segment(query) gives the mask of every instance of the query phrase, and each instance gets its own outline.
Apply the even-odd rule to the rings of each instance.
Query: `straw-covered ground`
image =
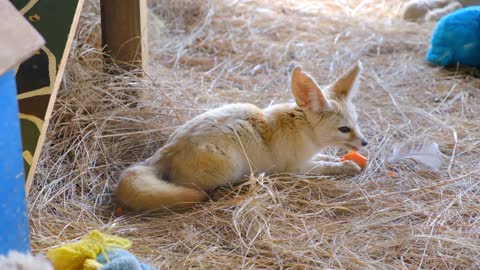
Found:
[[[480,99],[478,71],[470,69],[443,69],[426,65],[424,58],[434,24],[407,23],[398,18],[401,2],[383,0],[316,1],[268,0],[197,1],[193,0],[151,2],[149,11],[151,67],[146,77],[138,78],[132,73],[109,74],[102,62],[98,1],[91,0],[85,4],[62,86],[58,97],[29,201],[30,205],[32,244],[35,252],[44,252],[51,247],[75,240],[94,228],[133,240],[132,252],[144,260],[162,269],[231,269],[235,268],[292,269],[480,269],[479,121]],[[369,156],[369,167],[358,176],[342,178],[294,175],[253,175],[244,185],[218,190],[212,200],[191,210],[178,213],[163,211],[152,213],[116,213],[112,191],[123,168],[152,154],[178,125],[209,108],[231,102],[249,102],[261,106],[291,100],[288,84],[288,64],[298,62],[321,83],[329,82],[358,60],[362,61],[364,69],[357,101],[361,127],[371,143],[362,153]],[[417,147],[424,143],[438,143],[444,164],[437,172],[408,160],[390,164],[387,159],[396,145]],[[331,149],[329,153],[343,155],[343,150]]]

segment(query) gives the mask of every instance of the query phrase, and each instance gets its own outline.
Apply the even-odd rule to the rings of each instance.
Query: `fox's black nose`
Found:
[[[363,147],[364,146],[368,145],[368,142],[364,139],[363,138],[361,143]]]

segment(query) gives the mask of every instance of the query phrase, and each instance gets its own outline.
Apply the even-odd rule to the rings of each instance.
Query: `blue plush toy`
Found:
[[[431,46],[426,56],[427,61],[442,66],[453,64],[460,64],[480,67],[480,6],[472,6],[466,8],[460,9],[442,18],[438,23],[432,35]]]

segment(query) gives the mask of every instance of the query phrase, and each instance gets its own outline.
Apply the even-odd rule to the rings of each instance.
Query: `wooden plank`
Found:
[[[18,93],[17,98],[19,103],[22,134],[24,164],[27,176],[26,185],[27,194],[31,186],[35,170],[46,133],[56,97],[62,78],[66,63],[80,15],[84,0],[72,0],[68,1],[60,0],[41,1],[35,0],[11,0],[18,10],[24,11],[24,15],[43,36],[47,43],[32,57],[19,66],[16,75]]]
[[[102,39],[103,44],[106,50],[106,53],[110,55],[116,64],[127,70],[139,67],[145,72],[147,72],[148,61],[147,16],[147,5],[146,0],[101,0]]]
[[[22,62],[32,55],[38,48],[44,44],[44,40],[41,36],[30,24],[15,7],[11,4],[9,0],[0,0],[0,16],[2,19],[2,23],[0,23],[0,75]]]

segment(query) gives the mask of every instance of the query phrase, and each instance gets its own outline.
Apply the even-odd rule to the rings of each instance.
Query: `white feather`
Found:
[[[439,151],[439,147],[437,143],[424,143],[419,150],[414,149],[406,150],[404,146],[403,147],[398,145],[394,146],[390,155],[387,160],[390,163],[395,163],[401,160],[406,159],[410,159],[415,161],[428,167],[433,170],[437,171],[441,168],[442,162],[441,152]]]

